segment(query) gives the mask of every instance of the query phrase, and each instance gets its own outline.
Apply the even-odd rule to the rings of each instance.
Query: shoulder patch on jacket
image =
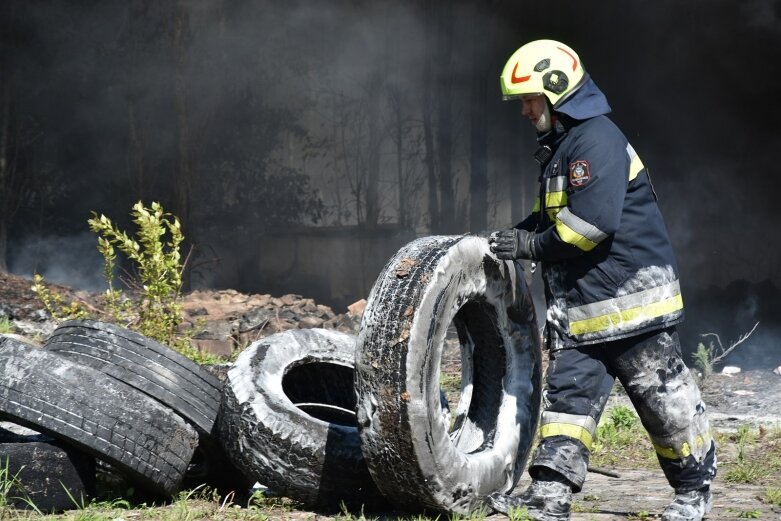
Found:
[[[577,160],[569,164],[569,177],[570,185],[574,187],[581,187],[588,183],[591,179],[590,175],[589,162],[585,160]]]

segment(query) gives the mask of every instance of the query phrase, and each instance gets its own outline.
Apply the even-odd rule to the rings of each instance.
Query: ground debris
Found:
[[[267,294],[245,294],[232,289],[216,290],[198,289],[182,295],[183,327],[195,326],[197,333],[193,342],[198,349],[222,356],[228,356],[252,342],[269,335],[292,329],[326,328],[356,334],[359,328],[362,311],[359,301],[351,305],[352,310],[337,314],[332,308],[300,295],[288,294],[277,297]],[[9,333],[23,335],[29,339],[44,338],[52,332],[57,324],[45,310],[42,303],[31,289],[32,281],[20,276],[6,273],[0,273],[0,318],[6,318],[14,329]],[[46,286],[52,291],[60,294],[65,302],[77,301],[92,306],[98,305],[102,293],[81,291],[46,282]]]

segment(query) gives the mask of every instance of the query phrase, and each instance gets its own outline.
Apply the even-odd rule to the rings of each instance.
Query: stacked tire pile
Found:
[[[213,435],[221,394],[221,382],[206,370],[173,350],[133,331],[103,322],[81,320],[62,323],[40,348],[11,337],[0,337],[0,415],[10,423],[0,424],[0,452],[7,479],[15,476],[25,489],[10,492],[20,507],[29,499],[41,510],[64,509],[74,507],[71,498],[90,497],[95,490],[95,459],[110,466],[151,497],[167,497],[180,489],[204,461],[216,463],[225,456]]]
[[[469,236],[424,237],[405,246],[386,265],[372,289],[358,336],[322,329],[292,330],[272,335],[250,345],[229,368],[224,383],[171,350],[132,332],[103,323],[80,321],[62,324],[40,349],[9,338],[0,340],[0,415],[50,437],[48,442],[87,460],[78,476],[89,475],[93,457],[109,463],[149,490],[165,496],[206,477],[218,488],[234,490],[258,482],[313,509],[367,506],[468,513],[480,508],[486,494],[513,489],[521,474],[535,433],[540,403],[541,353],[534,307],[520,269],[513,263],[496,260],[483,237]],[[447,331],[456,328],[461,350],[461,393],[452,411],[440,390],[440,368]]]

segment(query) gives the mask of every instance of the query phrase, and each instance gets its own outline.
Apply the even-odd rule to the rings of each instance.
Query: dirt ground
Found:
[[[616,478],[590,473],[582,492],[574,495],[574,509],[571,517],[572,521],[622,521],[659,520],[664,507],[672,500],[673,493],[660,471],[613,469],[622,477]],[[716,521],[743,519],[781,520],[781,511],[763,503],[759,499],[765,491],[764,486],[739,484],[726,484],[717,481],[714,487],[714,509],[705,519]],[[302,511],[295,510],[271,514],[270,518],[282,521],[311,520],[362,521],[355,513],[352,518],[342,515],[331,516]],[[373,513],[365,513],[365,519],[383,521],[407,521],[416,519],[415,515],[403,513]],[[514,493],[520,493],[529,483],[528,475],[524,475]],[[508,519],[502,513],[485,516],[486,521]],[[480,519],[479,516],[465,519]]]
[[[672,498],[673,493],[660,471],[636,470],[616,470],[622,477],[616,478],[590,473],[582,492],[574,496],[576,512],[572,515],[572,521],[608,521],[632,519],[650,519],[659,518],[663,509]],[[714,487],[714,509],[706,519],[717,520],[733,520],[738,519],[747,512],[759,512],[759,519],[781,519],[781,511],[774,511],[757,498],[764,493],[764,487],[752,485],[728,485],[717,481]],[[517,493],[529,483],[526,475],[519,485]],[[486,519],[506,519],[503,515],[495,514]]]

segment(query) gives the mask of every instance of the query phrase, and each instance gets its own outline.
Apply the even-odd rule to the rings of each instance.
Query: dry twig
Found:
[[[715,364],[721,361],[739,345],[749,338],[756,329],[760,322],[757,322],[750,331],[740,336],[738,340],[731,345],[726,350],[724,347],[718,334],[714,333],[705,333],[701,335],[702,337],[711,336],[715,337],[721,352],[718,356],[713,356],[710,363]]]

